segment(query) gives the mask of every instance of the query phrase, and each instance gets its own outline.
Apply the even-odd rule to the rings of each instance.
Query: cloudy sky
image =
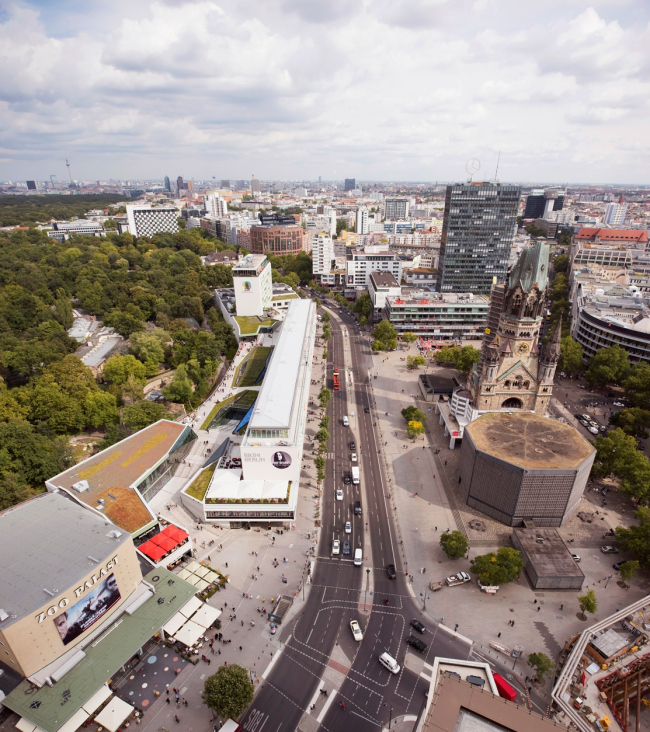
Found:
[[[464,178],[467,159],[478,157],[488,178],[492,176],[501,149],[501,180],[615,183],[650,183],[650,2],[646,0],[206,0],[23,0],[0,0],[0,179],[66,177],[65,156],[69,157],[75,179],[169,177],[293,179],[444,180]]]

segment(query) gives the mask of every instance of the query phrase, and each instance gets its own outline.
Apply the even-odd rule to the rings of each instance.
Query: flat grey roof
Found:
[[[250,422],[250,429],[281,428],[288,429],[291,425],[291,416],[301,363],[302,354],[313,305],[310,299],[294,300],[289,307],[281,328],[278,342],[274,349]]]
[[[583,573],[573,558],[571,553],[556,529],[535,527],[533,528],[515,528],[514,531],[523,549],[534,568],[538,577],[584,577]],[[542,538],[543,542],[537,542],[538,538]]]
[[[627,638],[623,637],[613,629],[609,628],[591,641],[591,645],[606,659],[610,658],[630,644]]]
[[[56,595],[68,589],[109,557],[126,541],[132,540],[129,532],[118,530],[122,534],[117,539],[108,536],[109,532],[117,530],[116,526],[65,497],[55,493],[46,493],[4,511],[0,515],[0,607],[11,617],[0,624],[3,629],[44,605],[51,597],[44,588]]]
[[[391,272],[383,271],[372,271],[370,274],[371,279],[373,280],[376,286],[385,287],[399,287],[399,284]]]

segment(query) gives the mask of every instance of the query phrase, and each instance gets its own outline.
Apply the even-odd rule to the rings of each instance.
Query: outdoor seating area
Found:
[[[219,583],[220,579],[219,575],[209,568],[202,565],[195,561],[190,562],[177,573],[180,578],[193,585],[200,591],[207,589],[210,585]]]
[[[138,547],[138,550],[154,562],[157,563],[163,560],[174,552],[181,546],[189,542],[189,534],[175,526],[170,524],[157,534],[150,538]]]
[[[194,595],[162,628],[170,640],[179,643],[185,648],[188,655],[199,655],[199,651],[207,641],[206,631],[218,621],[222,611],[208,605]]]

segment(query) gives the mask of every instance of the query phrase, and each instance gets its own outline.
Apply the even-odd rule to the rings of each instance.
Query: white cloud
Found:
[[[648,108],[649,43],[648,10],[644,4],[551,0],[542,6],[513,0],[253,0],[245,4],[218,1],[117,0],[110,14],[104,8],[54,12],[50,5],[13,4],[0,19],[0,148],[4,149],[0,178],[44,178],[61,169],[65,151],[73,162],[76,176],[88,178],[174,175],[244,177],[252,170],[261,178],[353,175],[359,179],[443,179],[463,177],[466,158],[478,156],[489,169],[502,149],[501,175],[512,179],[605,180],[609,169],[614,179],[645,182],[645,164],[637,150]]]

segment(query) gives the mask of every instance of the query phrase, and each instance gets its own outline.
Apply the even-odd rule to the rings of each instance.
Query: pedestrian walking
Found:
[[[180,720],[178,715],[174,715],[174,716],[176,723],[180,723]]]
[[[239,650],[242,651],[243,650],[242,646],[239,646]]]

